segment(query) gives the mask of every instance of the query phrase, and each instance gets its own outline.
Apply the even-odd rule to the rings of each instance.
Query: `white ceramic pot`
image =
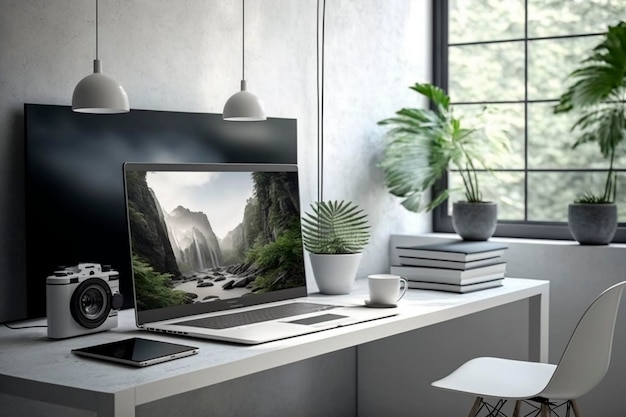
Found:
[[[315,280],[321,293],[331,295],[348,294],[351,292],[362,255],[361,253],[349,254],[319,254],[309,253],[312,268]]]

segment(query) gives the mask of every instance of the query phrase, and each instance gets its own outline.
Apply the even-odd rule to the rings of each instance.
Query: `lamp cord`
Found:
[[[317,0],[317,93],[317,110],[318,132],[317,136],[318,154],[318,197],[317,195],[318,203],[323,201],[323,172],[324,160],[323,156],[324,146],[324,142],[323,138],[324,134],[324,102],[323,98],[324,92],[324,54],[325,44],[324,40],[325,34],[325,12],[326,1],[322,0],[322,9],[321,18],[322,22],[321,41],[321,53],[320,50],[320,0]]]
[[[242,0],[242,80],[245,80],[245,0]]]
[[[320,13],[320,0],[317,0],[317,11],[316,18],[317,16],[316,27],[316,88],[317,104],[316,108],[317,112],[317,178],[317,202],[321,203],[320,192],[320,120],[320,73],[319,69],[320,61],[320,42],[319,35],[320,31],[319,27]]]
[[[96,26],[95,24],[96,32],[96,60],[98,60],[98,46],[99,42],[98,35],[99,35],[98,24],[99,19],[98,16],[98,8],[99,10],[98,4],[98,0],[96,0]]]

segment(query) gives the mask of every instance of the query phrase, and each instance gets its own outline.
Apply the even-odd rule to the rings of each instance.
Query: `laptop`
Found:
[[[124,168],[125,197],[131,250],[136,323],[139,328],[150,331],[248,344],[257,344],[301,335],[395,315],[395,311],[317,302],[307,295],[304,254],[301,239],[300,204],[297,165],[283,164],[163,164],[125,163]]]

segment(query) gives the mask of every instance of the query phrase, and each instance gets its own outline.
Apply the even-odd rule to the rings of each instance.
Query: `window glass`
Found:
[[[511,172],[493,171],[491,172],[480,172],[478,175],[480,189],[483,195],[483,200],[488,201],[493,201],[498,203],[498,220],[519,220],[524,218],[524,206],[525,202],[524,189],[524,172]],[[451,171],[449,174],[449,182],[454,189],[449,204],[448,210],[451,215],[452,203],[456,201],[465,200],[462,180],[458,171]]]
[[[503,43],[455,46],[449,47],[449,94],[453,102],[469,102],[524,100],[524,42],[513,42],[511,43]]]
[[[488,162],[487,167],[493,169],[501,167],[519,169],[524,169],[525,136],[524,131],[524,103],[516,103],[512,104],[484,104],[453,105],[455,116],[462,118],[462,126],[465,126],[465,122],[470,123],[475,119],[480,118],[481,122],[493,129],[495,134],[505,135],[509,140],[511,149],[510,153],[499,157],[497,161],[492,161]]]
[[[535,221],[567,222],[567,206],[587,191],[601,195],[606,177],[606,172],[578,172],[528,172],[528,220]],[[618,183],[623,180],[623,176],[619,176]],[[620,210],[620,214],[624,214],[624,210]]]
[[[450,26],[449,39],[450,43],[463,43],[498,39],[499,40],[520,38],[524,37],[524,0],[450,0],[449,5]]]
[[[548,103],[528,103],[528,169],[545,169],[606,168],[607,164],[601,162],[601,155],[596,144],[587,144],[579,146],[576,150],[572,149],[576,135],[571,131],[571,127],[578,118],[573,114],[554,114],[553,109],[555,102]]]
[[[600,41],[600,36],[587,36],[583,37],[535,40],[528,42],[528,100],[558,100],[571,81],[568,76],[571,72],[580,66],[581,62]]]
[[[617,23],[624,18],[626,11],[626,5],[623,0],[528,0],[528,37],[544,37],[605,32],[608,26]]]

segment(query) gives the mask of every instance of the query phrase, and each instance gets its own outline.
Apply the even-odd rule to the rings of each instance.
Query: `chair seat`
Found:
[[[432,383],[432,386],[442,389],[470,393],[479,397],[493,397],[509,399],[525,399],[537,396],[547,385],[555,371],[556,365],[549,364],[488,357],[481,357],[470,360],[449,375]]]

